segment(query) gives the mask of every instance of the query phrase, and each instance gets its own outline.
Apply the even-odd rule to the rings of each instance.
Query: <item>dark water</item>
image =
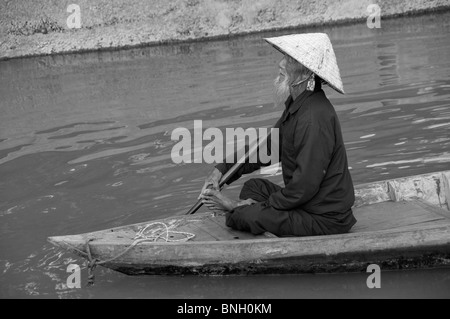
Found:
[[[17,297],[71,298],[80,297],[222,298],[373,297],[450,297],[450,269],[442,269],[382,273],[382,289],[370,290],[365,285],[367,274],[229,277],[130,277],[99,267],[96,284],[93,288],[71,289],[66,288],[66,266],[71,263],[85,264],[81,260],[46,243],[47,236],[80,233],[184,213],[195,202],[204,177],[212,168],[206,164],[175,165],[171,159],[171,131],[177,127],[192,128],[194,120],[203,120],[203,127],[264,127],[274,123],[282,111],[272,107],[271,88],[281,56],[260,38],[282,34],[268,33],[222,41],[176,45],[121,51],[0,61],[0,296],[4,298]],[[450,13],[382,21],[382,29],[368,29],[365,24],[320,29],[329,34],[334,46],[347,94],[343,96],[327,89],[327,93],[338,112],[346,143],[351,171],[355,184],[390,178],[450,169]],[[245,178],[227,189],[226,193],[236,196]],[[88,273],[82,266],[83,288]],[[282,177],[275,175],[267,177],[279,183]]]

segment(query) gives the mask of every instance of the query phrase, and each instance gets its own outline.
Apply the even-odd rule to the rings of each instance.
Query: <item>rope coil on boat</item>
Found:
[[[167,242],[178,242],[187,241],[195,237],[195,234],[190,233],[186,232],[176,231],[171,231],[167,225],[165,223],[161,222],[155,222],[148,224],[139,230],[135,237],[135,239],[142,239],[151,240],[156,242],[157,240],[161,238],[165,240]],[[157,235],[153,236],[145,235],[145,231],[150,227],[156,225],[160,225],[164,227],[165,235],[163,238],[162,233],[162,232],[156,236]],[[169,234],[177,234],[186,236],[185,238],[177,239],[170,239],[174,236]]]
[[[94,283],[94,271],[97,265],[101,265],[112,261],[124,255],[134,247],[139,244],[143,242],[156,242],[161,239],[166,242],[180,242],[187,241],[195,237],[195,234],[190,233],[186,232],[176,231],[170,230],[170,226],[162,222],[153,222],[146,225],[140,229],[136,234],[132,243],[125,249],[117,255],[112,258],[105,260],[101,260],[92,257],[89,242],[95,239],[90,239],[86,242],[85,247],[86,251],[82,251],[75,247],[70,245],[72,248],[88,259],[88,286],[92,286]],[[157,228],[152,230],[151,234],[146,234],[146,232],[149,232],[151,227],[156,225],[160,225],[164,228],[160,229]],[[172,239],[175,234],[185,236],[184,238],[176,239]]]

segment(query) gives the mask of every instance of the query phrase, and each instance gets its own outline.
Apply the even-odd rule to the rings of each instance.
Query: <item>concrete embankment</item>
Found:
[[[391,17],[450,9],[450,0],[379,0],[315,0],[311,1],[299,0],[161,0],[57,0],[2,0],[0,4],[0,59],[29,56],[123,48],[182,41],[204,40],[262,31],[292,28],[304,26],[334,24],[346,22],[367,20],[370,14],[376,14],[374,9],[368,10],[369,4],[377,4],[380,10],[381,20]],[[79,17],[81,28],[68,28],[73,23]],[[79,11],[73,8],[75,4]]]

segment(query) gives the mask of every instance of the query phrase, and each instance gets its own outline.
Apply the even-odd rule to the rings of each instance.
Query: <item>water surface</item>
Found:
[[[446,269],[383,273],[382,289],[370,291],[365,284],[367,274],[230,277],[130,277],[99,267],[97,271],[97,283],[95,287],[71,290],[66,287],[66,266],[71,263],[85,264],[81,260],[46,243],[47,236],[80,233],[182,214],[195,202],[204,177],[212,168],[207,164],[174,164],[169,155],[174,142],[169,139],[175,127],[192,128],[194,120],[203,120],[203,127],[267,127],[274,123],[282,111],[272,107],[271,87],[281,55],[263,41],[263,37],[296,32],[291,31],[261,34],[220,41],[193,43],[110,52],[64,55],[0,61],[0,297],[91,297],[212,298],[383,297],[450,297],[450,271]],[[382,29],[368,29],[364,23],[348,26],[323,28],[318,31],[328,32],[334,46],[347,94],[342,96],[326,88],[326,93],[336,108],[342,125],[354,184],[450,169],[450,44],[449,29],[450,13],[382,21]],[[227,193],[235,197],[247,177],[228,187]],[[266,176],[274,182],[281,182],[281,175]],[[83,267],[82,280],[86,284],[87,272]]]

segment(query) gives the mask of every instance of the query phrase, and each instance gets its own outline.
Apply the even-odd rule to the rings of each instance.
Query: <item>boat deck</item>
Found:
[[[358,221],[350,232],[356,232],[377,231],[391,229],[411,229],[434,225],[439,225],[450,224],[450,211],[439,208],[421,200],[414,200],[412,201],[402,201],[396,202],[390,201],[378,203],[361,207],[355,208],[354,213],[355,217]]]
[[[355,208],[353,210],[357,222],[349,233],[359,233],[389,230],[394,231],[420,229],[425,227],[450,225],[450,211],[440,208],[419,199],[407,201],[388,201]],[[201,213],[193,215],[171,217],[158,221],[167,225],[171,232],[169,238],[174,241],[182,239],[187,236],[176,232],[183,232],[195,235],[190,241],[199,242],[222,241],[249,240],[277,238],[274,234],[266,233],[256,236],[250,233],[234,230],[225,225],[225,215],[218,215],[211,213]],[[146,222],[113,229],[86,234],[81,234],[88,236],[84,240],[92,239],[99,243],[109,243],[113,242],[127,244],[131,243],[140,229],[150,223]],[[164,229],[160,224],[156,224],[147,230],[146,235],[153,235],[161,233]],[[162,237],[158,242],[166,242]]]
[[[435,225],[437,226],[450,224],[450,211],[439,208],[420,200],[402,201],[397,202],[391,201],[383,202],[360,207],[353,209],[357,222],[350,232],[351,233],[371,232],[385,230],[405,230],[431,226]],[[173,230],[195,234],[191,241],[216,241],[235,240],[256,239],[273,238],[277,236],[267,233],[257,236],[255,236],[250,233],[233,230],[225,225],[225,215],[201,214],[191,216],[181,217],[173,224],[173,218],[166,220],[172,225],[171,230]]]

